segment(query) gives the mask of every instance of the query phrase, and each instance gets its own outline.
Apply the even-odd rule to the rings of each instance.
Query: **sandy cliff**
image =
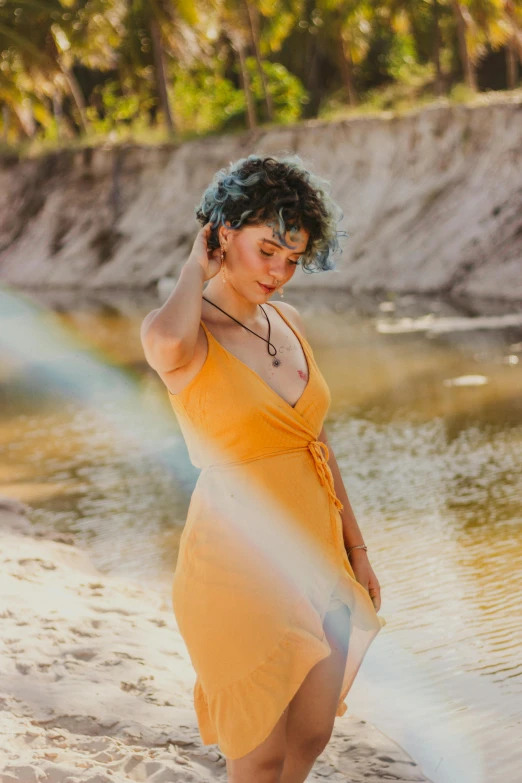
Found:
[[[291,286],[343,286],[354,291],[438,292],[522,300],[522,96],[500,102],[481,106],[436,106],[402,117],[369,117],[331,123],[315,122],[197,140],[176,147],[103,149],[59,152],[40,159],[0,162],[0,279],[15,285],[107,287],[147,287],[165,276],[175,276],[186,259],[198,226],[194,218],[194,207],[215,170],[250,152],[296,151],[332,182],[332,192],[344,210],[343,228],[350,233],[337,260],[337,271],[310,276],[297,272]]]

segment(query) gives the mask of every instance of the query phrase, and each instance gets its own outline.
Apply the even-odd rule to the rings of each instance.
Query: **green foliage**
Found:
[[[201,67],[189,70],[176,69],[174,75],[174,83],[171,94],[171,104],[176,107],[177,127],[181,133],[206,133],[218,130],[244,128],[246,111],[246,100],[243,90],[234,86],[234,84],[215,68],[211,70]],[[274,105],[274,118],[277,123],[289,123],[298,120],[307,94],[300,81],[279,63],[263,61],[263,70]],[[263,87],[255,57],[246,57],[246,65],[250,78],[252,94],[261,114],[264,101]]]
[[[407,84],[411,84],[425,77],[427,69],[418,62],[415,42],[413,36],[409,33],[405,34],[401,33],[394,36],[387,58],[387,66],[388,72],[394,80]]]
[[[112,80],[96,87],[93,91],[92,97],[93,103],[86,111],[93,134],[104,136],[110,134],[119,136],[122,131],[124,136],[145,130],[150,124],[147,119],[149,109],[155,104],[155,100],[147,91],[137,92],[129,91],[129,83],[122,85],[128,89],[122,94],[122,86],[118,81]]]
[[[171,126],[176,140],[217,132],[241,130],[248,126],[247,97],[243,84],[248,80],[258,123],[265,124],[269,115],[264,85],[272,101],[274,123],[292,123],[306,117],[333,118],[378,111],[405,111],[435,98],[436,58],[440,64],[439,79],[452,103],[473,101],[476,93],[462,82],[462,38],[459,46],[457,5],[449,0],[252,0],[79,0],[0,0],[0,143],[32,149],[97,141],[132,139],[153,143],[172,139]],[[476,69],[488,52],[500,50],[510,40],[522,38],[522,10],[501,0],[459,0],[465,11],[465,45],[470,63]]]
[[[308,94],[300,81],[281,64],[263,60],[263,70],[267,83],[267,87],[272,97],[274,105],[274,121],[282,124],[295,122],[300,118],[303,105],[307,99]],[[246,61],[251,81],[251,90],[258,104],[262,104],[264,97],[262,83],[255,58],[250,56]]]
[[[452,86],[448,97],[451,103],[467,103],[473,101],[475,97],[475,92],[465,84],[460,82]]]
[[[193,132],[204,133],[219,129],[233,122],[235,118],[243,118],[245,103],[243,92],[235,87],[230,80],[216,70],[211,70],[202,66],[187,71],[177,67],[174,71],[174,82],[171,94],[171,105],[175,107],[178,130],[183,133]]]

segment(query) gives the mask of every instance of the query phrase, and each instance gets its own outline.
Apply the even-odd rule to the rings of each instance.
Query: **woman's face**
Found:
[[[299,258],[306,250],[309,234],[305,229],[289,232],[285,236],[288,247],[283,246],[269,225],[264,224],[259,226],[246,226],[238,230],[232,230],[224,226],[220,227],[219,234],[221,245],[226,249],[225,268],[227,278],[236,291],[250,301],[261,302],[269,298],[277,288],[281,287],[293,277],[299,262]],[[264,289],[261,284],[272,287],[272,290]]]

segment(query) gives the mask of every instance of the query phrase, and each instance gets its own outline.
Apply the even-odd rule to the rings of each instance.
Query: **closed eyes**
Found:
[[[275,254],[271,253],[267,253],[261,249],[260,251],[263,256],[267,257],[271,257]],[[289,262],[293,265],[297,265],[299,264],[299,260],[297,261],[291,261]]]

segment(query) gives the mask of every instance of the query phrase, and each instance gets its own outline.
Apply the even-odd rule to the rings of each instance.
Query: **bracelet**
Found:
[[[348,557],[349,555],[353,549],[357,548],[361,548],[367,551],[367,546],[365,545],[357,545],[350,547],[350,548],[347,552]]]

